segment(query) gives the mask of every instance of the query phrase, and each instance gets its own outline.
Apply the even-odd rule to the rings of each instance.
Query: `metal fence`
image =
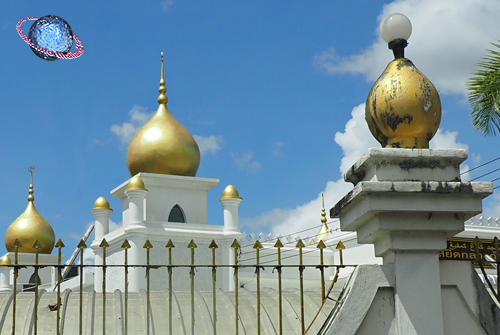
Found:
[[[106,264],[106,249],[110,247],[105,238],[100,243],[103,261],[101,265],[84,265],[83,252],[87,247],[83,238],[78,245],[80,257],[79,264],[62,264],[62,250],[66,245],[59,239],[56,244],[58,259],[57,265],[52,265],[57,273],[57,283],[54,289],[57,298],[54,304],[46,307],[57,313],[53,327],[55,335],[62,334],[61,323],[61,287],[64,277],[70,267],[78,267],[79,273],[78,334],[83,334],[83,283],[84,269],[90,267],[103,272],[102,287],[102,334],[106,334],[106,294],[114,294],[106,291],[106,271],[111,268],[122,268],[124,278],[123,327],[122,334],[133,334],[129,326],[129,268],[140,268],[144,269],[146,284],[145,292],[146,296],[146,334],[155,333],[151,328],[151,296],[150,283],[151,271],[160,268],[167,268],[168,298],[164,305],[168,307],[168,329],[165,334],[175,334],[172,327],[173,321],[173,306],[174,302],[172,280],[176,268],[189,270],[190,286],[189,292],[191,309],[190,326],[191,334],[195,334],[195,268],[206,268],[211,269],[212,277],[212,304],[211,323],[213,328],[212,333],[218,334],[216,274],[222,268],[232,269],[234,284],[234,326],[235,334],[239,334],[241,325],[240,317],[239,296],[240,285],[239,280],[239,271],[250,268],[255,270],[255,277],[257,288],[255,293],[256,297],[255,310],[256,333],[261,335],[261,273],[265,268],[272,269],[277,283],[278,300],[275,306],[278,312],[278,323],[275,330],[277,334],[283,334],[283,302],[282,273],[285,268],[295,268],[297,272],[297,281],[300,300],[300,334],[306,334],[328,299],[337,280],[341,269],[356,266],[344,264],[342,254],[343,245],[340,241],[337,246],[340,264],[324,264],[324,250],[326,246],[321,239],[314,248],[307,247],[300,238],[294,246],[298,257],[298,265],[282,264],[282,250],[284,246],[278,237],[273,247],[276,253],[276,262],[272,264],[262,264],[260,258],[260,252],[263,247],[259,240],[253,246],[255,254],[255,260],[252,265],[238,263],[239,254],[241,247],[238,241],[234,240],[231,246],[234,264],[218,264],[216,257],[216,251],[219,247],[213,239],[209,246],[212,258],[211,264],[195,264],[195,252],[198,246],[192,239],[188,245],[191,263],[182,265],[172,263],[172,250],[175,246],[171,240],[163,247],[168,255],[168,264],[150,264],[150,252],[153,246],[150,240],[146,240],[143,246],[147,262],[143,265],[135,265],[129,264],[128,253],[131,246],[128,240],[124,240],[122,247],[124,254],[124,263],[119,265],[113,264]],[[33,246],[35,257],[34,264],[19,264],[18,259],[20,244],[16,239],[13,265],[2,265],[2,267],[13,269],[13,289],[11,294],[12,328],[11,334],[19,333],[20,328],[16,331],[17,298],[19,294],[18,281],[19,271],[27,266],[33,268],[35,281],[33,289],[34,307],[30,322],[32,329],[27,330],[29,334],[38,334],[38,317],[39,309],[46,306],[39,306],[39,292],[40,288],[38,276],[40,269],[49,265],[39,265],[39,253],[40,245],[37,240]],[[306,323],[304,315],[304,272],[308,267],[319,271],[319,278],[318,286],[321,296],[321,305],[315,316]],[[318,263],[313,265],[303,263],[304,248],[310,252],[314,250],[318,255]],[[333,278],[325,279],[325,271],[328,267],[335,269]],[[23,334],[27,333],[25,328]]]

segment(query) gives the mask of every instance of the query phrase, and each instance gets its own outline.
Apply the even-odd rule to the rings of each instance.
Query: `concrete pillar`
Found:
[[[127,226],[138,225],[144,225],[144,200],[148,192],[145,188],[143,182],[141,178],[135,175],[129,182],[127,189],[125,190],[125,194],[127,197],[129,202],[128,215],[128,219]]]
[[[11,291],[12,289],[10,286],[10,268],[5,266],[6,265],[11,265],[10,257],[7,254],[0,259],[0,292],[5,291]]]
[[[423,334],[444,335],[443,306],[441,299],[441,281],[438,252],[446,248],[446,239],[464,230],[464,221],[482,211],[482,199],[492,193],[492,184],[488,182],[461,182],[459,166],[467,157],[467,151],[459,149],[372,149],[368,150],[361,158],[345,175],[345,179],[355,185],[353,190],[334,206],[330,212],[332,218],[336,217],[340,218],[341,229],[345,231],[356,231],[358,242],[362,244],[374,244],[376,256],[383,257],[384,266],[392,270],[387,273],[389,282],[394,283],[395,324],[395,334],[414,335]],[[370,305],[371,301],[365,303]]]
[[[239,240],[241,237],[241,233],[239,229],[239,206],[243,199],[239,195],[237,190],[233,185],[229,185],[223,190],[222,196],[219,200],[224,208],[224,233],[226,236],[228,242],[224,244],[223,256],[229,265],[234,265],[234,248],[230,247],[233,242],[233,238]],[[235,287],[234,282],[234,269],[225,267],[223,279],[223,288],[230,291],[234,290]]]
[[[95,236],[95,243],[100,244],[105,235],[109,233],[109,218],[113,211],[110,207],[109,203],[104,197],[100,197],[95,201],[94,207],[91,211],[94,216],[95,220],[94,232]],[[96,267],[94,270],[94,288],[96,292],[102,292],[102,288],[103,274],[102,268]],[[95,254],[94,265],[103,265],[102,251],[100,248],[94,250]]]
[[[129,202],[127,227],[125,227],[126,232],[128,227],[139,226],[145,230],[144,217],[144,200],[148,192],[145,188],[144,183],[140,177],[135,176],[130,179],[127,189],[124,192],[127,197]],[[131,265],[145,265],[146,263],[145,250],[143,246],[147,238],[146,232],[135,231],[133,236],[127,235],[131,247],[128,251],[128,263]],[[145,288],[145,268],[139,267],[131,267],[129,270],[129,290],[135,292]]]

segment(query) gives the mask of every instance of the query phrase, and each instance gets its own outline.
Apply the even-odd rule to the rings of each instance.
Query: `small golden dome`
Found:
[[[165,86],[163,64],[163,54],[162,52],[160,89],[159,90],[160,94],[158,98],[159,107],[153,116],[137,133],[133,138],[129,145],[126,158],[127,166],[132,177],[140,172],[188,176],[195,176],[197,172],[200,162],[200,153],[199,148],[195,140],[188,130],[177,121],[171,114],[166,105],[168,100]]]
[[[138,176],[135,176],[131,178],[128,184],[126,191],[133,190],[140,190],[147,191],[147,189],[145,187],[143,180]]]
[[[8,255],[3,256],[0,260],[0,266],[11,265],[11,261]]]
[[[388,64],[386,69],[373,86],[366,101],[365,108],[366,120],[373,136],[381,143],[382,147],[405,148],[429,148],[429,142],[438,130],[441,118],[441,105],[438,93],[434,86],[426,76],[419,71],[411,61],[405,58],[397,58]]]
[[[103,210],[103,209],[107,210],[111,210],[109,202],[105,198],[101,196],[95,201],[94,205],[93,210]]]
[[[222,196],[219,200],[226,199],[234,198],[238,199],[242,199],[239,195],[239,194],[236,188],[232,185],[228,185],[223,191]]]
[[[55,242],[55,235],[51,226],[39,213],[36,209],[34,203],[32,177],[31,175],[31,180],[28,199],[28,204],[25,210],[7,229],[5,236],[5,243],[6,249],[10,252],[15,252],[15,247],[12,246],[17,238],[21,245],[18,251],[25,253],[35,253],[33,246],[37,239],[41,246],[38,253],[49,254],[52,252]],[[30,170],[31,174],[34,170]]]

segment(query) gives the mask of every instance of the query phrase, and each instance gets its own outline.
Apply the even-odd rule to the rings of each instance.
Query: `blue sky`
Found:
[[[231,183],[236,186],[244,200],[240,207],[242,230],[288,233],[320,224],[320,193],[325,190],[325,207],[330,208],[350,187],[341,180],[341,170],[356,160],[366,148],[378,145],[366,132],[362,105],[373,83],[393,56],[377,34],[378,25],[386,14],[399,11],[410,18],[414,27],[406,54],[433,82],[441,94],[443,113],[440,133],[433,142],[434,147],[466,147],[471,155],[465,166],[470,168],[499,156],[498,137],[486,137],[472,128],[465,92],[465,82],[490,43],[500,37],[499,3],[491,1],[452,0],[352,1],[131,1],[29,1],[0,3],[1,78],[0,83],[0,130],[2,163],[0,169],[2,180],[0,222],[4,230],[25,209],[29,180],[28,165],[35,165],[35,202],[38,210],[52,225],[56,233],[68,246],[76,243],[93,217],[90,211],[96,198],[106,196],[114,210],[111,219],[121,223],[121,202],[109,196],[109,191],[129,178],[125,160],[128,139],[157,107],[161,49],[165,52],[165,71],[169,111],[198,139],[204,153],[197,176],[220,179],[220,184],[209,193],[209,224],[222,224],[222,207],[218,201],[224,187]],[[56,14],[66,20],[83,43],[85,51],[79,59],[50,62],[37,58],[14,29],[21,17]],[[487,215],[500,215],[497,197],[493,196],[486,204]],[[498,167],[498,162],[474,173],[473,177]],[[29,20],[22,25],[26,35],[31,24]],[[493,180],[495,174],[482,179]]]

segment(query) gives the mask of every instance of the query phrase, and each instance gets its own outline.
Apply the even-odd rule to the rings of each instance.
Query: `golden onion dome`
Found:
[[[161,69],[161,76],[158,101],[159,106],[156,112],[153,116],[137,133],[133,138],[129,145],[126,158],[127,166],[132,177],[140,172],[188,176],[195,176],[197,172],[200,162],[200,153],[199,148],[195,140],[188,130],[177,121],[171,114],[166,106],[168,99],[165,94],[166,90],[164,77],[163,54],[162,52]]]
[[[126,191],[134,190],[138,190],[147,191],[147,190],[145,187],[143,180],[138,176],[135,176],[131,178],[128,184]]]
[[[103,210],[103,209],[107,210],[111,210],[109,202],[105,198],[101,196],[95,201],[94,206],[92,210]]]
[[[8,255],[4,255],[1,259],[0,257],[0,266],[2,266],[11,265],[11,261]]]
[[[55,235],[51,226],[40,214],[36,209],[34,204],[33,187],[33,175],[31,175],[31,180],[29,191],[28,204],[25,210],[7,229],[5,236],[5,246],[9,252],[15,252],[15,248],[13,245],[17,239],[21,246],[18,250],[19,252],[28,253],[35,253],[33,246],[38,239],[39,245],[40,243],[39,253],[45,254],[49,254],[52,252],[55,242]],[[30,169],[31,174],[33,173],[34,169]]]
[[[366,119],[370,130],[374,137],[381,143],[382,147],[405,148],[429,148],[429,142],[438,130],[441,118],[441,105],[439,95],[433,84],[425,75],[421,73],[409,59],[403,58],[397,58],[391,62],[373,86],[366,101],[365,107]]]
[[[228,185],[223,191],[222,196],[220,199],[220,200],[227,199],[235,198],[236,199],[242,199],[239,195],[239,194],[236,188],[232,185]]]

